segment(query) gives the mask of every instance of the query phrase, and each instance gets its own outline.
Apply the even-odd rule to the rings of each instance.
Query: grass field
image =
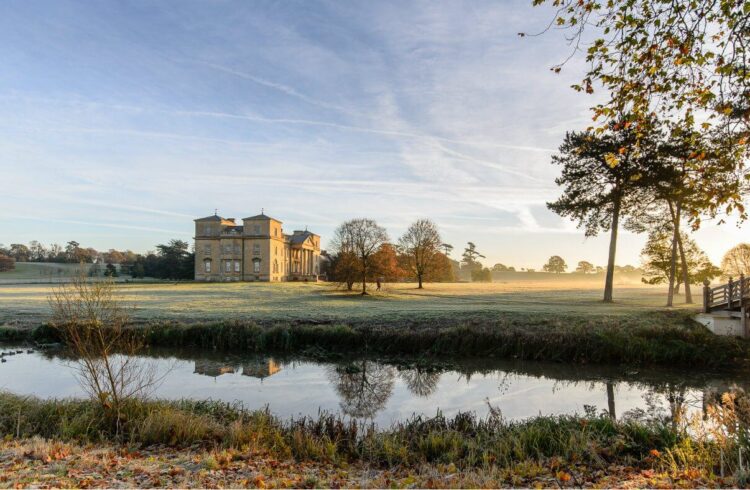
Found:
[[[559,280],[492,283],[486,284],[468,283],[430,284],[423,290],[417,290],[414,284],[403,283],[387,285],[383,291],[363,297],[355,293],[344,291],[326,283],[188,283],[122,284],[117,286],[124,300],[135,307],[133,317],[141,320],[216,321],[221,320],[254,321],[327,321],[388,323],[394,321],[440,318],[459,319],[463,316],[503,314],[532,315],[581,315],[589,317],[618,316],[663,309],[666,294],[663,288],[627,285],[617,289],[615,304],[601,303],[601,285],[597,282]],[[0,285],[0,323],[41,323],[49,316],[47,298],[54,285]]]
[[[698,306],[665,309],[663,288],[626,286],[616,288],[617,303],[602,304],[599,283],[566,282],[562,277],[552,280],[474,284],[470,283],[430,284],[421,291],[412,284],[394,284],[364,297],[324,283],[196,283],[122,284],[116,285],[124,301],[134,306],[134,323],[142,328],[148,344],[156,346],[186,346],[222,350],[342,353],[357,352],[380,355],[483,356],[580,363],[645,364],[732,367],[750,360],[750,344],[743,340],[713,335],[690,318]],[[58,339],[55,331],[44,326],[50,316],[47,297],[54,285],[0,285],[0,339],[21,341],[27,338],[45,342]]]

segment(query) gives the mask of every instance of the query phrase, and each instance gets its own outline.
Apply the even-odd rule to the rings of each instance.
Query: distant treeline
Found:
[[[194,279],[194,253],[190,251],[188,243],[181,240],[171,240],[166,244],[156,245],[156,251],[149,251],[142,255],[129,250],[121,251],[110,249],[104,253],[90,247],[85,248],[75,241],[68,242],[65,247],[55,244],[45,246],[36,240],[27,245],[23,244],[0,245],[0,271],[14,269],[14,262],[63,263],[84,263],[102,266],[104,274],[112,276],[128,275],[134,278],[148,277],[162,279]],[[119,269],[114,265],[119,265]]]

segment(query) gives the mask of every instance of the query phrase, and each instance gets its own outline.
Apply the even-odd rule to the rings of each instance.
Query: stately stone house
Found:
[[[282,228],[282,222],[261,213],[260,215],[244,218],[240,226],[233,218],[225,218],[215,215],[195,220],[195,280],[200,281],[262,281],[269,282],[292,281],[314,281],[318,278],[320,266],[320,236],[306,230],[285,234]]]

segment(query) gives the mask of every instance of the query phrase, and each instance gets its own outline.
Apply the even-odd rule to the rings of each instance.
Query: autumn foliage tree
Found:
[[[748,65],[750,50],[750,8],[747,0],[642,0],[534,0],[534,5],[552,4],[557,12],[549,27],[565,30],[574,50],[571,57],[579,51],[585,52],[588,69],[574,89],[593,94],[600,86],[605,94],[603,102],[593,106],[594,118],[605,126],[622,120],[623,114],[627,114],[627,122],[639,129],[638,140],[654,116],[691,127],[697,113],[701,115],[700,130],[709,137],[698,141],[692,149],[699,153],[708,149],[710,145],[723,145],[726,158],[737,172],[744,170],[750,149],[750,70]],[[709,211],[737,209],[743,205],[743,196],[709,189],[705,193],[710,194]],[[551,68],[558,73],[564,63]]]
[[[372,264],[368,273],[368,278],[371,282],[379,279],[385,282],[396,282],[407,276],[407,273],[401,266],[396,248],[392,243],[383,243],[372,257]]]
[[[363,296],[367,294],[367,281],[370,276],[373,265],[373,256],[380,249],[382,245],[388,242],[388,235],[385,229],[377,224],[374,220],[363,218],[346,221],[336,229],[332,244],[337,254],[344,254],[355,258],[357,265],[357,274],[361,280]]]
[[[423,281],[430,271],[435,268],[441,242],[441,238],[436,224],[428,219],[419,219],[410,225],[406,232],[399,238],[399,245],[402,252],[407,258],[408,270],[416,277],[419,289],[423,289]]]
[[[9,271],[15,269],[15,259],[4,254],[0,254],[0,272]]]

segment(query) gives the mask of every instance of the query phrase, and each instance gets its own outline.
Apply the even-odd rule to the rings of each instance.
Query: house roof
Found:
[[[222,221],[225,219],[221,217],[215,214],[215,215],[208,216],[203,218],[196,219],[193,221]]]
[[[243,220],[272,220],[281,223],[281,221],[261,213],[261,214],[250,217],[243,218]]]
[[[305,231],[304,232],[296,233],[290,236],[289,237],[289,242],[292,244],[299,244],[304,243],[307,239],[313,235],[311,232]]]

